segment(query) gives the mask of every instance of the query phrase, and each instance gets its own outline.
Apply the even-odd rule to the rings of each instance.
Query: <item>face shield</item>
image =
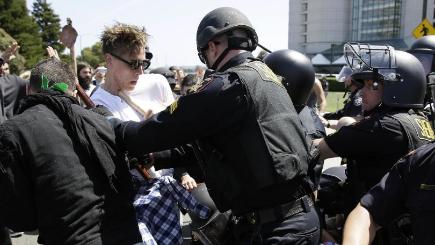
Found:
[[[396,73],[397,66],[394,52],[394,48],[388,45],[374,45],[355,43],[347,43],[344,47],[344,53],[347,64],[352,70],[352,79],[359,83],[363,83],[364,80],[372,80],[380,82],[389,81],[400,81],[400,75]]]

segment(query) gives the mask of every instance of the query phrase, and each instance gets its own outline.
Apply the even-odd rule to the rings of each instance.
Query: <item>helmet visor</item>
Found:
[[[355,43],[348,43],[344,45],[344,55],[347,63],[349,67],[353,70],[363,70],[386,69],[391,69],[396,68],[396,60],[394,54],[394,48],[388,45],[374,45]]]

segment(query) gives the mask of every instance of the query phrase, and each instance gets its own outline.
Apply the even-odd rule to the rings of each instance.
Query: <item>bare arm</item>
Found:
[[[370,244],[373,240],[377,230],[380,228],[374,221],[368,210],[359,204],[358,204],[355,209],[351,212],[346,221],[344,229],[343,240],[343,245],[357,245]]]
[[[327,144],[323,138],[319,139],[317,139],[313,140],[313,143],[318,147],[320,156],[319,155],[320,160],[323,160],[328,158],[337,157],[338,155],[334,152],[331,149]]]
[[[57,50],[53,49],[51,46],[47,46],[46,50],[48,55],[50,58],[54,57],[55,59],[60,60]]]
[[[3,52],[2,57],[5,61],[5,62],[9,62],[17,53],[17,52],[20,47],[16,41],[12,41],[14,42]]]
[[[316,93],[317,100],[319,107],[319,112],[322,113],[325,111],[327,101],[320,81],[317,79],[316,78],[313,88],[315,95]]]

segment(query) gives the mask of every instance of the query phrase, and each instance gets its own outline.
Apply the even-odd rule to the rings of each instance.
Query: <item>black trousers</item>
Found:
[[[310,209],[278,221],[262,224],[251,224],[245,219],[241,219],[234,223],[230,224],[230,229],[233,236],[232,241],[228,241],[228,244],[294,244],[315,245],[319,245],[320,233],[321,229],[320,228],[319,218],[315,210],[312,206]]]
[[[4,226],[4,225],[0,223],[0,245],[12,245],[12,244],[9,233],[9,229]]]

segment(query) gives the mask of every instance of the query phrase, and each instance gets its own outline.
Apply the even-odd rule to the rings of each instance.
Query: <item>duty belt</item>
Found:
[[[311,197],[307,195],[302,197],[291,202],[286,203],[278,205],[274,207],[257,210],[258,211],[248,213],[236,218],[242,219],[246,219],[249,223],[254,224],[265,224],[271,222],[282,220],[302,212],[309,212],[314,204]]]

